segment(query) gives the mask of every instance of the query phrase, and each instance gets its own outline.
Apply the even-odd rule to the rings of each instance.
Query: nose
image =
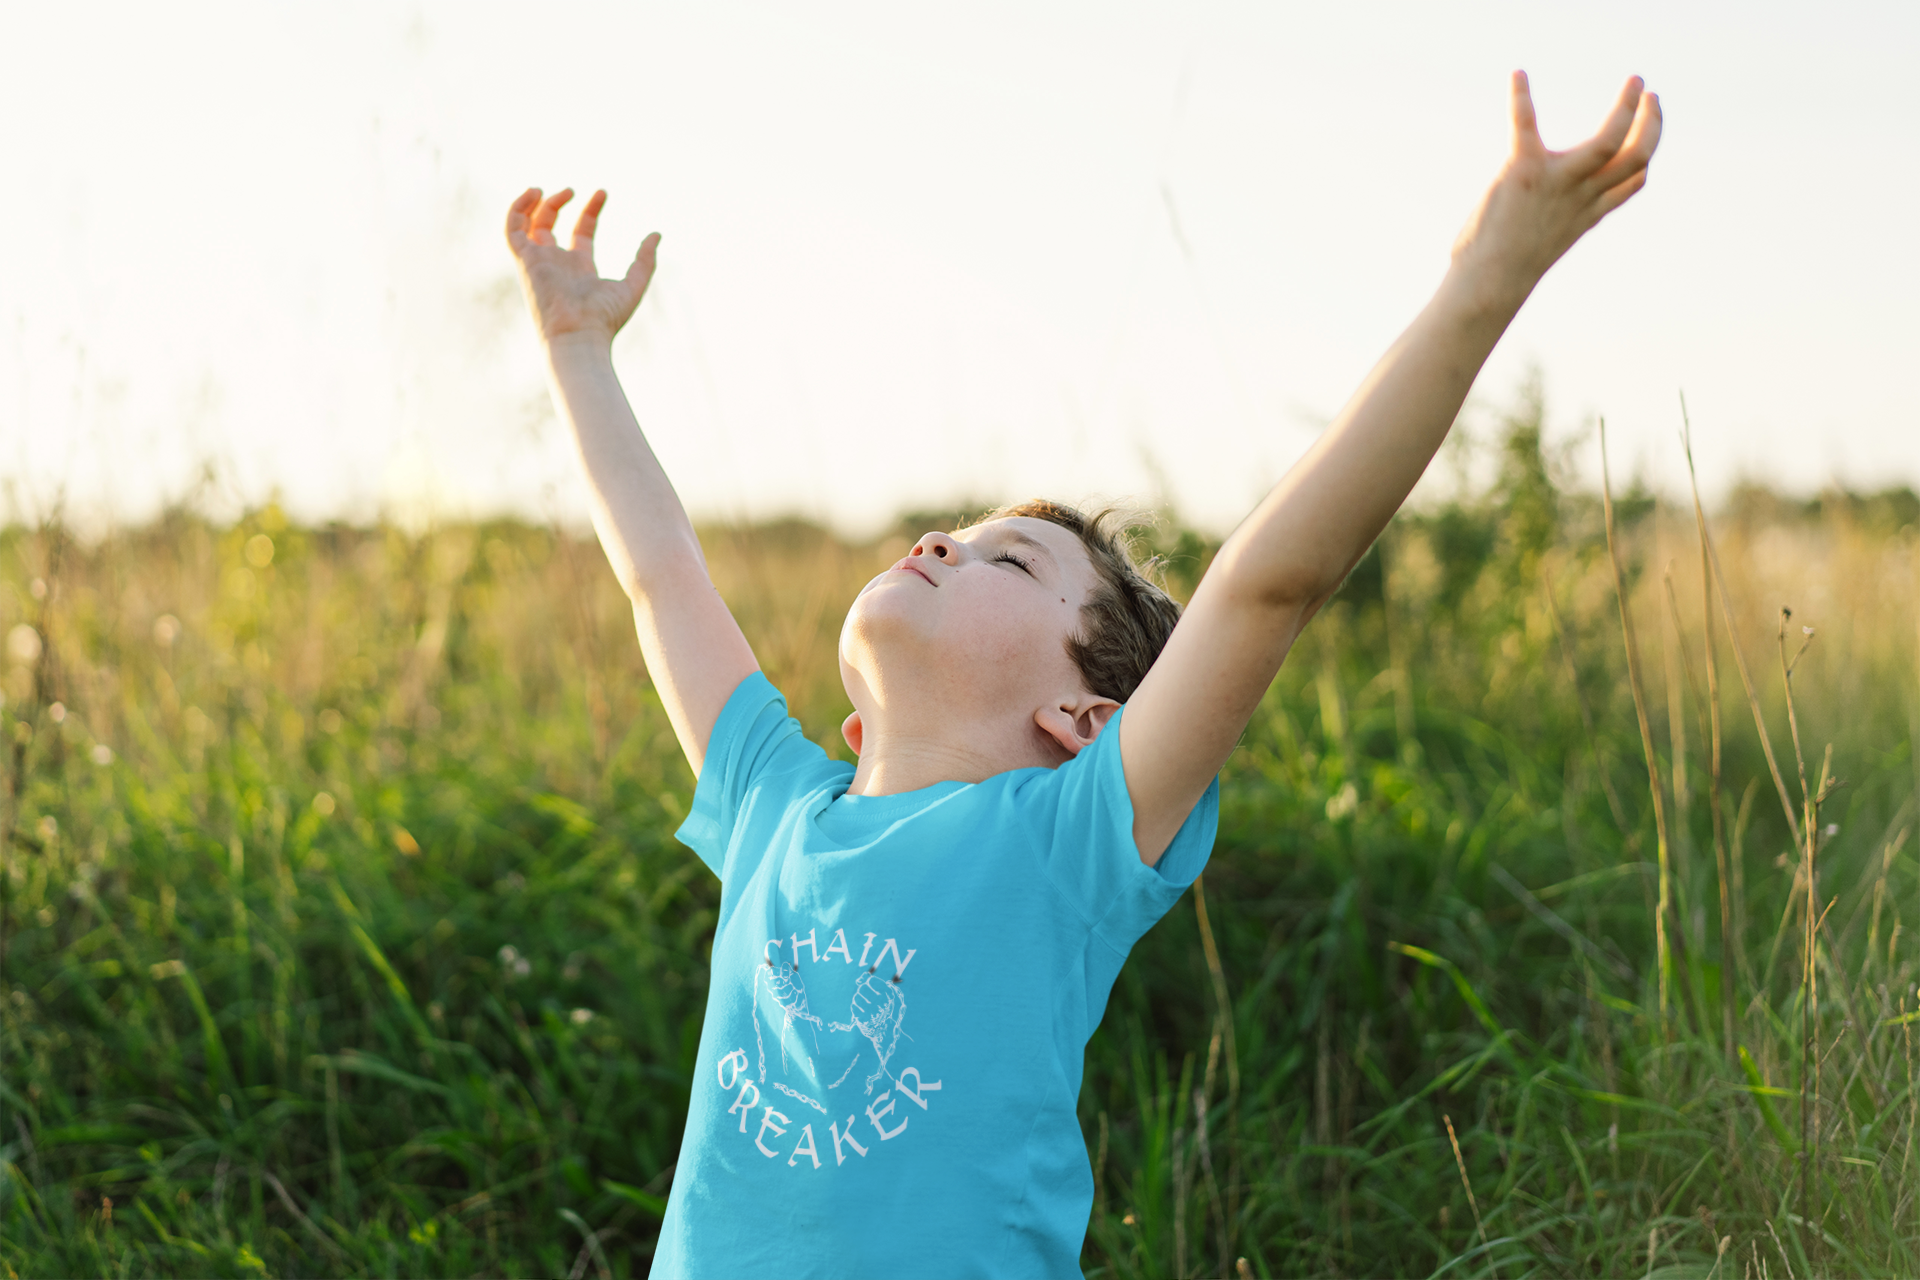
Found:
[[[929,555],[945,564],[951,565],[957,562],[959,551],[957,542],[945,532],[930,532],[921,537],[910,552],[912,556]]]

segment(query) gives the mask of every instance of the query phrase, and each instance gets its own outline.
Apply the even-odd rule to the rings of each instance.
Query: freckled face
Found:
[[[1065,650],[1065,640],[1079,629],[1079,611],[1097,576],[1077,537],[1063,527],[1031,517],[1012,517],[982,523],[954,534],[930,533],[918,540],[907,556],[867,584],[851,608],[841,635],[840,659],[850,695],[859,683],[877,691],[900,679],[925,690],[965,698],[976,706],[1045,701],[1063,680],[1077,687],[1079,676]]]

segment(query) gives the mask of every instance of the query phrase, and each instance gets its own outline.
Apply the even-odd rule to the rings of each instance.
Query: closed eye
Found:
[[[1011,553],[1003,552],[992,558],[995,563],[1004,562],[1012,564],[1032,577],[1032,568],[1028,562]]]

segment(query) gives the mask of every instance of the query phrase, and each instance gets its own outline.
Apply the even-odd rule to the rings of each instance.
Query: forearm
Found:
[[[612,567],[633,604],[637,635],[645,664],[695,774],[701,770],[711,728],[739,681],[757,668],[751,649],[710,579],[696,535],[680,501],[642,433],[612,367],[609,339],[567,336],[546,342],[556,404],[572,435],[584,467],[594,524]]]
[[[634,607],[637,639],[660,701],[696,774],[702,767],[709,735],[731,694],[757,667],[751,648],[713,584],[690,520],[641,430],[612,367],[611,341],[639,304],[654,270],[658,235],[648,235],[622,279],[601,279],[593,265],[592,237],[606,193],[596,191],[576,223],[570,248],[560,249],[551,231],[570,190],[545,198],[531,188],[509,206],[506,236],[521,268],[522,283],[545,348],[555,403],[577,448],[588,485],[591,515],[606,555]]]
[[[1434,297],[1384,355],[1320,439],[1264,499],[1223,548],[1219,569],[1236,592],[1282,608],[1313,607],[1334,591],[1405,500],[1445,438],[1482,366],[1531,289],[1533,280],[1457,258]]]
[[[554,402],[574,441],[587,481],[592,519],[607,557],[623,588],[638,604],[666,577],[683,577],[691,568],[705,578],[704,561],[689,518],[639,426],[613,368],[609,341],[604,336],[582,335],[562,335],[545,344]]]

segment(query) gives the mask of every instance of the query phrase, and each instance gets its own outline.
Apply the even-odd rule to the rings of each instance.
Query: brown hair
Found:
[[[1124,703],[1130,698],[1159,655],[1180,616],[1181,608],[1150,576],[1157,567],[1157,559],[1139,563],[1132,556],[1128,535],[1140,522],[1118,508],[1106,507],[1090,514],[1062,503],[1039,499],[991,510],[982,520],[1016,517],[1038,518],[1067,529],[1078,537],[1099,579],[1081,608],[1082,631],[1067,638],[1066,647],[1091,692]]]

